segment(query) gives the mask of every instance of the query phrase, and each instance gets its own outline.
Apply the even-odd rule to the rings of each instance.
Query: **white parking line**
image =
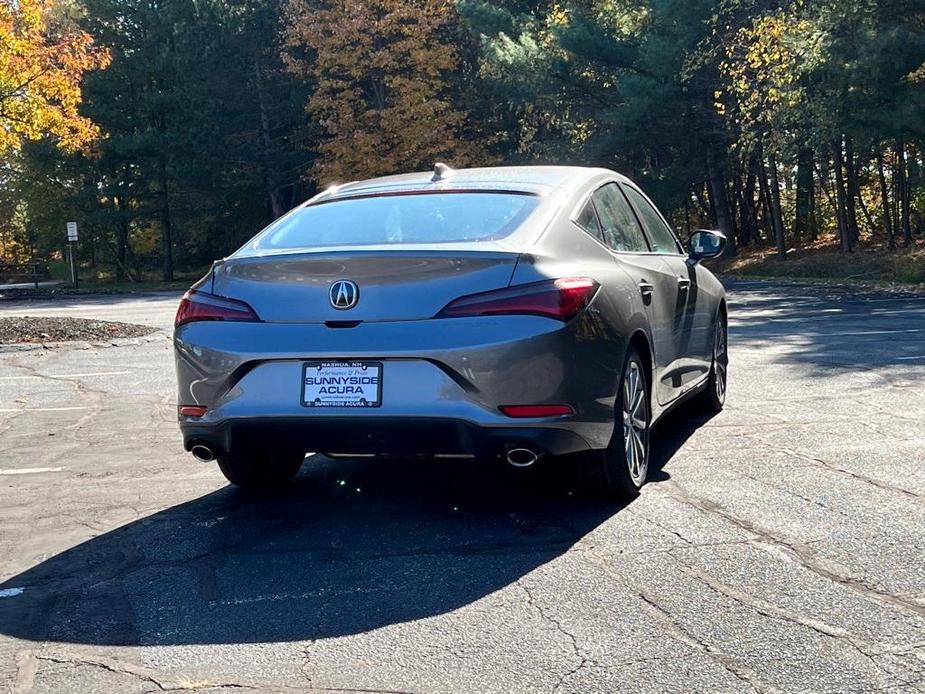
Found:
[[[830,333],[817,330],[809,330],[803,333],[792,335],[785,337],[775,337],[776,340],[804,340],[808,338],[827,337],[863,337],[866,335],[893,335],[917,333],[925,333],[925,328],[908,328],[904,330],[856,330]],[[747,330],[754,326],[746,325],[737,325],[730,320],[729,325],[729,332],[737,332],[741,330]]]
[[[819,333],[817,334],[824,336],[857,336],[872,335],[895,334],[916,333],[925,332],[925,329],[903,329],[899,330],[872,330],[866,331]]]
[[[925,318],[925,309],[880,310],[876,309],[866,312],[859,311],[849,312],[841,311],[836,313],[822,312],[806,314],[799,316],[776,316],[767,314],[778,314],[782,310],[775,308],[752,307],[754,308],[740,308],[736,313],[737,318],[758,319],[770,323],[784,323],[826,321],[834,319],[859,319],[868,320],[900,315],[911,314]]]
[[[90,409],[89,407],[57,407],[55,408],[35,408],[29,409],[25,408],[5,409],[0,409],[0,413],[17,413],[26,412],[30,413],[49,412],[55,412],[78,411]]]
[[[5,377],[0,377],[0,381],[23,380],[48,378],[57,379],[65,379],[82,378],[126,375],[132,373],[129,371],[115,371],[111,372],[100,372],[72,374],[56,374],[44,376],[36,375],[11,376]]]
[[[27,474],[32,474],[47,473],[60,472],[64,470],[63,466],[53,468],[29,468],[0,470],[0,476],[22,475]]]

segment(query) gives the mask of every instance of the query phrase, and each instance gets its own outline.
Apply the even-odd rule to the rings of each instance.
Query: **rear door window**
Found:
[[[646,252],[650,250],[645,237],[633,212],[626,199],[614,182],[597,189],[592,197],[600,218],[605,243],[615,251],[628,252]]]
[[[681,254],[681,249],[679,243],[671,230],[665,222],[660,214],[655,208],[641,193],[631,186],[622,186],[624,191],[637,211],[656,252],[664,254]]]
[[[594,208],[593,202],[589,199],[575,220],[578,225],[585,231],[599,241],[604,242],[603,231]]]

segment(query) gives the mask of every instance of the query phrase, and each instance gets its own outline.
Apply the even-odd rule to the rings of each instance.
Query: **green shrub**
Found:
[[[925,282],[925,257],[921,256],[905,256],[897,260],[894,272],[895,280],[900,283],[909,284],[916,284]]]
[[[66,261],[62,260],[50,260],[48,263],[48,267],[51,280],[70,282],[70,272]]]

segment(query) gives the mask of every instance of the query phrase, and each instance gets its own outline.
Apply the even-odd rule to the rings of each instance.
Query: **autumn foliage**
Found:
[[[37,140],[46,136],[54,137],[63,149],[71,151],[83,147],[98,134],[96,126],[78,113],[83,75],[88,71],[105,67],[109,61],[108,52],[94,47],[93,39],[85,32],[54,27],[52,18],[55,7],[53,0],[0,0],[0,155],[19,148],[24,139]]]
[[[463,136],[468,115],[449,95],[449,79],[460,68],[457,52],[445,33],[458,23],[454,2],[444,0],[335,0],[320,7],[309,0],[289,0],[283,37],[289,69],[298,76],[312,81],[316,87],[306,109],[324,132],[313,174],[321,182],[343,181],[431,167],[435,160],[446,160],[455,165],[486,163],[484,146]]]

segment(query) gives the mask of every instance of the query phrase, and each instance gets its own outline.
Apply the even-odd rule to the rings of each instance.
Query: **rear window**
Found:
[[[426,244],[497,240],[506,237],[519,227],[538,206],[540,199],[532,194],[489,192],[454,192],[386,195],[338,200],[308,206],[280,219],[262,232],[249,246],[256,250],[266,250],[350,245]]]

